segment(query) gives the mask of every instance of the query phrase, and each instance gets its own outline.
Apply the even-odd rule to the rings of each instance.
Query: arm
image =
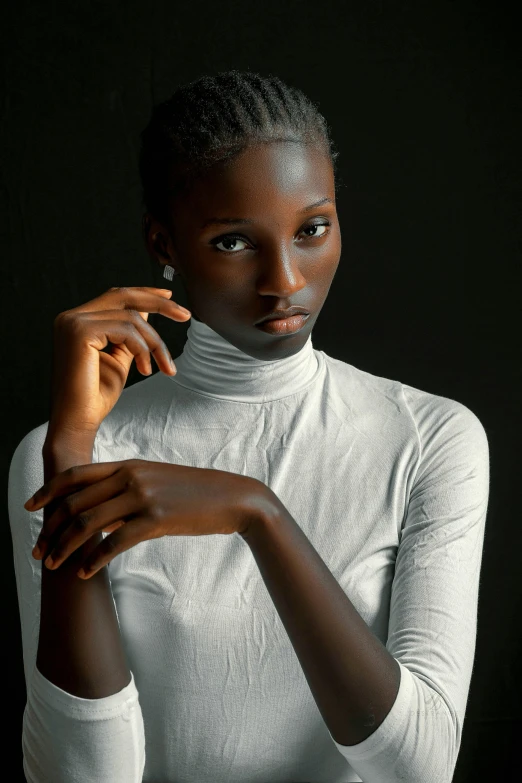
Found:
[[[479,582],[489,491],[489,450],[485,430],[478,418],[462,404],[408,388],[408,398],[418,430],[419,442],[418,459],[400,533],[391,591],[388,632],[385,652],[313,547],[276,495],[266,487],[258,492],[251,523],[244,535],[292,643],[319,709],[336,746],[362,779],[378,783],[451,783],[459,751],[475,651]],[[396,677],[395,664],[400,667],[400,681]]]
[[[42,563],[33,558],[31,552],[42,526],[44,509],[31,513],[24,508],[25,501],[44,483],[43,447],[47,426],[41,425],[27,434],[18,445],[11,459],[8,484],[8,504],[20,617],[27,702],[23,716],[22,734],[23,768],[28,781],[35,783],[46,780],[56,783],[98,783],[103,780],[113,783],[141,783],[145,762],[145,743],[144,728],[138,693],[132,674],[130,683],[116,693],[100,698],[89,699],[75,695],[45,677],[36,666],[39,635],[42,577]],[[77,451],[72,464],[89,460],[91,455]],[[61,654],[58,644],[54,653]],[[59,671],[56,679],[62,682]]]
[[[123,649],[106,565],[90,580],[82,580],[76,574],[82,559],[101,542],[101,533],[92,538],[55,571],[50,570],[42,564],[40,632],[36,664],[40,673],[52,683],[71,694],[88,699],[97,699],[117,693],[131,682],[130,672]],[[57,436],[45,441],[42,451],[44,469],[44,481],[74,465],[91,463],[94,441],[90,438],[83,444],[69,444],[66,439]],[[63,498],[59,498],[44,509],[44,519],[48,518]]]
[[[399,664],[368,627],[306,536],[277,497],[269,497],[258,504],[259,514],[244,537],[249,546],[291,641],[320,712],[333,738],[342,745],[352,745],[362,742],[382,723],[394,704],[399,688],[401,674]]]

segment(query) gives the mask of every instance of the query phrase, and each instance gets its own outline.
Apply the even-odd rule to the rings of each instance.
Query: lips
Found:
[[[309,315],[309,311],[305,308],[300,306],[294,306],[286,310],[276,310],[261,319],[254,324],[257,325],[264,323],[271,320],[285,320],[293,316],[298,315]]]
[[[299,313],[286,319],[269,319],[255,325],[257,329],[271,335],[278,336],[282,336],[294,334],[300,331],[304,326],[310,314]]]

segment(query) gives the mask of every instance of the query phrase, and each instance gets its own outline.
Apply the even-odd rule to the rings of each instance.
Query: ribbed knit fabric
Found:
[[[237,349],[206,325],[192,318],[176,376],[169,378],[160,372],[127,388],[98,431],[93,457],[97,463],[135,458],[236,472],[263,481],[278,495],[365,621],[400,664],[401,684],[395,703],[382,724],[362,743],[345,747],[334,741],[319,711],[289,639],[247,543],[239,535],[173,536],[142,542],[111,561],[109,572],[122,638],[133,679],[121,692],[98,700],[78,698],[53,685],[35,668],[40,608],[41,563],[30,555],[43,521],[43,510],[29,514],[22,505],[43,483],[42,447],[49,422],[29,431],[13,453],[9,475],[9,511],[20,612],[27,697],[22,736],[25,772],[29,783],[321,783],[450,783],[459,750],[475,651],[479,582],[489,490],[489,450],[485,429],[475,414],[462,403],[368,373],[313,348],[311,335],[299,354],[277,361],[255,360]]]

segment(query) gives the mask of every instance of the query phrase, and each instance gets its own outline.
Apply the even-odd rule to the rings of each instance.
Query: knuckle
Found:
[[[129,319],[135,328],[140,327],[147,323],[136,308],[126,308],[126,314]]]
[[[140,332],[143,328],[149,336],[155,333],[153,329],[148,322],[140,313],[140,311],[134,308],[128,308],[127,312],[131,321],[135,328],[139,328]]]
[[[54,328],[59,334],[67,328],[70,328],[70,324],[73,323],[74,325],[74,319],[73,314],[70,310],[66,310],[61,312],[57,314],[54,320]]]
[[[114,537],[114,534],[111,534],[105,538],[102,545],[105,554],[113,554],[117,549],[117,543]]]
[[[62,510],[65,514],[69,516],[73,514],[75,505],[72,496],[67,496],[62,502]]]
[[[84,532],[88,527],[90,520],[90,516],[86,513],[82,513],[75,517],[73,522],[73,526],[76,530],[80,532]]]
[[[80,319],[82,314],[76,313],[78,314],[72,315],[61,323],[66,324],[67,334],[71,335],[73,339],[77,339],[82,336],[83,332],[84,324]]]
[[[126,460],[121,468],[121,472],[123,481],[126,488],[132,486],[135,480],[136,472],[136,460],[130,459],[131,460]]]
[[[144,477],[139,460],[129,460],[124,470],[124,485],[126,490],[133,493],[138,500],[142,502],[148,500],[148,491],[146,483],[143,479]]]
[[[146,487],[143,482],[136,478],[129,483],[129,489],[134,495],[137,501],[140,505],[141,508],[147,499],[147,491]]]
[[[164,509],[156,503],[150,503],[149,507],[147,510],[147,515],[150,519],[152,523],[152,530],[155,531],[155,537],[163,536],[162,528],[162,524],[165,520],[166,514]]]
[[[142,514],[146,514],[147,518],[154,524],[157,524],[160,520],[164,518],[164,511],[158,502],[150,502],[147,507],[147,508],[142,510]]]
[[[133,493],[139,491],[139,482],[135,474],[131,471],[127,471],[123,478],[123,484],[125,491]]]

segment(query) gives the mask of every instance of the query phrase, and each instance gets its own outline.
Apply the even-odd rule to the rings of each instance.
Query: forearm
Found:
[[[258,516],[243,538],[249,545],[271,597],[288,634],[317,705],[326,724],[335,741],[343,745],[359,744],[377,729],[394,705],[400,682],[400,666],[368,627],[306,536],[277,497],[270,492],[257,504]]]
[[[36,663],[41,674],[64,691],[83,698],[96,699],[111,695],[122,690],[131,680],[130,671],[124,653],[108,575],[108,566],[104,567],[87,581],[76,576],[81,562],[102,540],[101,533],[93,537],[75,552],[57,570],[50,570],[42,564],[41,605],[39,640]],[[91,463],[94,440],[87,437],[84,443],[72,442],[66,438],[54,435],[52,440],[45,443],[42,452],[44,467],[44,481],[74,465]],[[63,498],[58,498],[44,508],[44,519],[48,518]]]

